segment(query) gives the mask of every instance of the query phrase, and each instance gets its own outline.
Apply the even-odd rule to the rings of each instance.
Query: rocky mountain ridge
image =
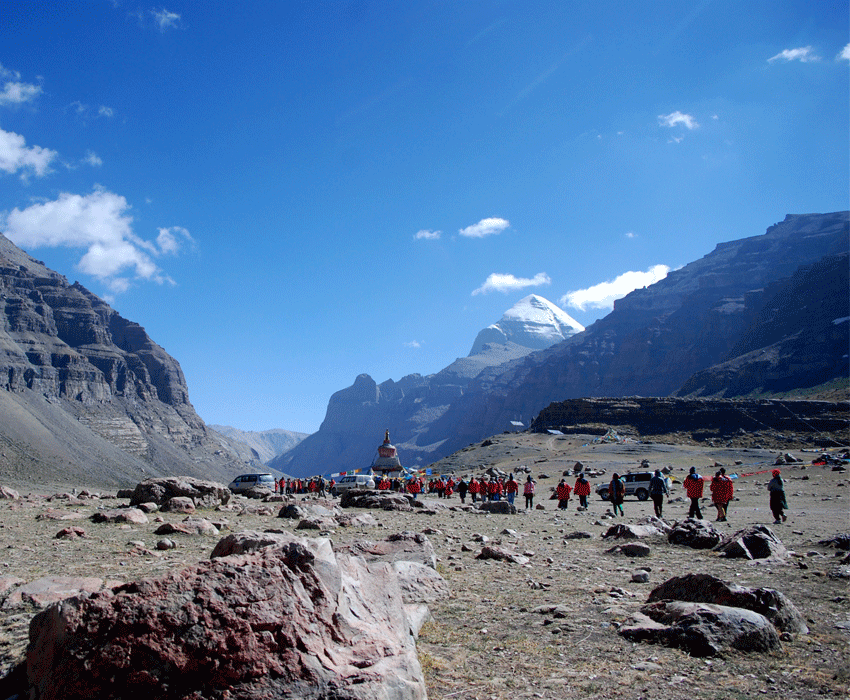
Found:
[[[461,397],[469,383],[485,369],[525,357],[537,349],[548,347],[579,331],[583,327],[552,303],[537,295],[529,295],[518,302],[497,322],[479,333],[468,356],[459,358],[438,373],[431,375],[409,374],[397,382],[390,379],[379,384],[367,374],[358,375],[353,385],[332,395],[320,430],[291,450],[267,463],[271,468],[290,474],[304,476],[316,473],[358,468],[370,465],[382,435],[382,429],[392,425],[393,439],[410,460],[426,463],[438,445],[422,445],[418,439],[420,434]]]
[[[0,412],[4,418],[0,423],[0,474],[14,478],[46,476],[55,481],[83,483],[94,474],[97,482],[129,486],[146,477],[179,473],[197,477],[227,480],[251,457],[249,450],[227,446],[215,432],[209,430],[190,404],[185,378],[178,362],[151,339],[140,325],[124,318],[79,283],[72,284],[0,235]]]
[[[818,274],[837,275],[841,256],[847,254],[850,227],[848,211],[824,214],[789,215],[762,235],[721,243],[711,253],[669,274],[665,279],[616,301],[613,311],[585,330],[553,346],[483,367],[464,383],[448,368],[428,379],[412,374],[397,383],[389,381],[379,385],[367,375],[359,376],[353,386],[332,395],[321,429],[289,453],[278,468],[291,473],[317,473],[332,465],[334,470],[367,467],[383,429],[389,427],[403,464],[421,466],[507,428],[514,419],[526,423],[550,403],[582,397],[667,396],[684,388],[694,375],[735,360],[733,352],[762,353],[758,338],[771,339],[778,333],[790,343],[788,323],[781,328],[776,319],[785,315],[794,319],[796,312],[775,313],[770,309],[787,307],[793,298],[800,308],[814,309],[821,299],[824,285]],[[770,392],[782,388],[810,386],[847,376],[848,322],[829,325],[829,331],[805,336],[795,362],[780,352],[762,383],[742,382],[737,390]],[[847,286],[825,313],[831,322],[841,318],[841,297],[847,304]],[[725,389],[696,379],[692,391],[718,393]],[[766,329],[770,318],[776,330],[772,336]],[[821,318],[821,311],[812,312],[809,319]]]

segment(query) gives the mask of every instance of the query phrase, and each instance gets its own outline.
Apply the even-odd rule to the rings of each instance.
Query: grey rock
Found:
[[[606,553],[617,554],[622,554],[629,557],[646,557],[650,555],[651,551],[650,547],[644,543],[638,542],[631,542],[618,545],[610,549],[606,550]]]
[[[299,540],[296,536],[287,532],[275,533],[252,531],[244,531],[230,534],[218,541],[210,555],[211,559],[228,556],[245,554],[256,551],[265,547],[282,545]]]
[[[504,548],[495,546],[484,546],[479,554],[476,558],[484,560],[489,559],[500,561],[505,561],[522,565],[529,562],[529,558],[525,556]]]
[[[138,484],[134,490],[130,504],[135,505],[147,502],[153,502],[161,506],[170,499],[176,497],[187,497],[191,498],[196,508],[214,508],[219,505],[227,504],[232,495],[229,489],[221,483],[199,479],[187,476],[165,477],[149,479]]]
[[[360,489],[350,489],[342,494],[339,505],[343,508],[365,508],[383,510],[410,511],[414,508],[412,504],[415,500],[410,494]]]
[[[648,641],[682,649],[693,656],[702,657],[727,653],[733,650],[753,652],[767,652],[781,649],[781,644],[777,630],[764,616],[749,610],[719,605],[678,601],[662,601],[645,605],[640,612],[651,620],[651,624],[646,624],[646,620],[636,617],[626,622],[619,630],[619,634],[633,641]]]
[[[779,538],[767,526],[758,525],[740,530],[722,541],[714,549],[728,558],[760,559],[773,558],[781,558],[787,555],[787,551]]]
[[[381,541],[360,541],[338,548],[338,551],[349,553],[363,557],[369,561],[385,561],[389,563],[397,561],[414,561],[436,569],[437,558],[433,546],[427,537],[421,533],[403,532],[392,535]]]
[[[145,524],[149,522],[147,516],[140,509],[134,508],[121,508],[94,512],[90,517],[90,520],[95,523],[120,523]]]
[[[683,521],[676,523],[667,535],[668,541],[672,544],[698,549],[711,549],[720,543],[722,536],[708,521],[688,518]]]
[[[297,503],[288,503],[281,508],[278,514],[278,518],[295,519],[299,520],[307,518],[332,518],[342,513],[340,509],[330,502],[320,503],[299,502]]]
[[[195,513],[195,506],[192,498],[184,496],[178,496],[167,499],[160,509],[163,512],[169,512],[187,514],[191,514]]]
[[[517,514],[517,507],[505,500],[501,501],[490,501],[478,504],[478,510],[483,513],[500,514]]]
[[[799,634],[808,634],[808,628],[805,619],[793,603],[782,593],[773,589],[763,588],[749,588],[727,583],[709,574],[688,574],[683,576],[671,578],[653,589],[648,598],[648,603],[663,600],[677,600],[689,602],[710,603],[751,610],[765,616],[778,630]]]
[[[661,534],[659,529],[651,525],[636,525],[619,523],[612,526],[602,535],[603,539],[638,539],[645,538]]]

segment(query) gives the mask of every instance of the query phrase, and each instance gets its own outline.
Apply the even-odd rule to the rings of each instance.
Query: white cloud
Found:
[[[105,106],[106,105],[101,105],[98,110],[98,116],[102,116],[108,118],[113,117],[115,113],[113,108]]]
[[[94,167],[98,167],[102,166],[103,162],[101,158],[97,154],[90,150],[88,150],[85,157],[82,160],[83,163],[90,165]]]
[[[804,63],[809,62],[816,62],[822,59],[813,53],[811,46],[801,47],[802,48],[787,49],[772,57],[766,60],[770,63],[779,60],[786,62],[797,60]]]
[[[194,240],[187,229],[177,226],[167,228],[158,228],[157,244],[162,254],[177,254],[185,243],[192,245]]]
[[[633,232],[630,231],[625,233],[625,237],[629,238],[630,239],[636,238],[637,236],[638,235]]]
[[[461,236],[476,238],[480,238],[500,233],[510,226],[510,221],[501,218],[492,217],[483,219],[477,223],[459,230]]]
[[[0,106],[4,106],[16,104],[20,104],[33,101],[42,91],[41,86],[18,82],[7,81],[4,85],[1,93],[0,91]]]
[[[405,347],[412,348],[416,349],[421,347],[422,343],[420,341],[414,340],[413,341],[405,342],[404,345]]]
[[[0,65],[0,79],[7,79],[0,94],[0,106],[15,105],[33,101],[43,91],[40,86],[28,83],[20,82],[21,76],[19,72],[8,69]]]
[[[97,187],[91,194],[84,196],[62,192],[56,200],[35,204],[22,210],[15,208],[0,221],[7,237],[21,247],[28,249],[43,247],[67,247],[87,250],[77,265],[80,271],[98,278],[116,293],[126,291],[134,280],[153,281],[160,284],[174,282],[162,272],[153,260],[151,256],[176,253],[181,239],[192,240],[187,231],[179,227],[161,229],[156,243],[145,241],[134,234],[132,227],[132,218],[128,213],[130,206],[124,197]]]
[[[181,17],[180,15],[162,8],[161,10],[151,10],[151,14],[153,15],[160,30],[162,32],[169,28],[176,28]]]
[[[659,115],[658,118],[660,126],[664,126],[672,128],[680,124],[691,130],[698,128],[700,126],[692,115],[685,114],[677,110],[667,115]]]
[[[847,44],[840,53],[836,56],[836,60],[850,60],[850,44]]]
[[[506,293],[530,287],[546,285],[550,284],[551,280],[545,272],[537,273],[533,278],[518,278],[511,274],[492,273],[487,278],[483,285],[472,292],[472,295],[485,294],[495,291]]]
[[[420,230],[412,237],[416,240],[436,240],[440,238],[442,232],[438,230],[437,231],[425,230]]]
[[[0,170],[11,174],[20,170],[22,179],[31,174],[42,176],[49,172],[50,162],[59,155],[55,151],[37,146],[27,147],[24,137],[18,134],[0,129]]]
[[[647,286],[665,278],[670,269],[668,266],[658,264],[644,272],[636,271],[629,271],[620,275],[612,281],[608,281],[583,289],[570,292],[562,297],[559,302],[561,306],[568,306],[583,311],[589,308],[613,308],[615,300],[621,298],[636,289]]]

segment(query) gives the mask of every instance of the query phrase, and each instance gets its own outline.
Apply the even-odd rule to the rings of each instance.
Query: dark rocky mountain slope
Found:
[[[189,401],[187,385],[179,363],[151,340],[141,326],[123,318],[109,305],[77,283],[69,285],[66,279],[26,254],[0,234],[0,454],[0,478],[18,481],[129,485],[149,476],[181,474],[226,481],[252,457],[248,448],[234,448],[205,426]]]
[[[284,464],[274,465],[290,473],[315,473],[368,466],[383,429],[389,427],[404,465],[426,464],[507,428],[513,419],[526,423],[550,403],[579,397],[667,396],[689,386],[689,392],[733,395],[757,390],[768,392],[813,385],[812,383],[847,376],[848,323],[825,324],[841,318],[839,291],[847,302],[847,282],[841,283],[840,256],[848,254],[848,212],[788,216],[764,234],[719,244],[710,254],[671,273],[664,280],[617,300],[613,311],[584,331],[543,350],[483,367],[466,382],[440,383],[449,368],[429,378],[411,375],[394,384],[391,380],[378,386],[368,375],[360,375],[354,385],[333,395],[320,430],[286,455]],[[727,364],[743,354],[760,353],[768,341],[778,358],[772,375],[752,364],[753,372],[763,372],[765,382],[755,382],[742,378],[735,386]],[[721,384],[697,374],[719,365]],[[810,333],[795,326],[794,319],[810,324]],[[430,387],[440,387],[444,393],[431,395]]]

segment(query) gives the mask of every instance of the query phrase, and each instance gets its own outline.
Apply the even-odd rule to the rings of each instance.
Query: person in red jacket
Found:
[[[535,486],[536,482],[532,478],[530,474],[529,474],[524,485],[525,508],[529,509],[533,507],[533,502],[535,490]]]
[[[703,495],[705,479],[696,472],[696,468],[691,466],[687,477],[683,480],[683,485],[687,495],[690,499],[691,503],[688,515],[689,518],[693,518],[702,519],[702,515],[699,502]]]
[[[712,480],[710,485],[710,489],[712,493],[712,500],[717,510],[718,517],[716,521],[727,522],[728,503],[732,500],[734,489],[731,479],[725,475],[725,469],[721,468]]]
[[[576,480],[574,487],[574,494],[579,497],[581,508],[588,509],[588,503],[587,499],[591,491],[591,487],[590,483],[586,478],[583,472],[581,472]]]
[[[499,500],[499,494],[500,490],[498,481],[495,477],[491,477],[487,485],[487,489],[488,497],[490,501],[494,501]]]
[[[471,501],[473,504],[476,503],[477,499],[480,489],[480,484],[478,480],[473,476],[470,480],[468,487],[468,490],[471,496]]]
[[[505,490],[507,499],[510,504],[514,505],[515,498],[519,488],[518,484],[514,478],[513,472],[511,473],[505,485]]]
[[[416,499],[418,494],[421,490],[421,486],[419,480],[416,478],[412,478],[408,483],[407,491],[413,495],[414,499]]]
[[[559,502],[558,505],[559,510],[567,510],[571,492],[571,487],[566,483],[565,479],[561,479],[556,488],[556,494]]]

